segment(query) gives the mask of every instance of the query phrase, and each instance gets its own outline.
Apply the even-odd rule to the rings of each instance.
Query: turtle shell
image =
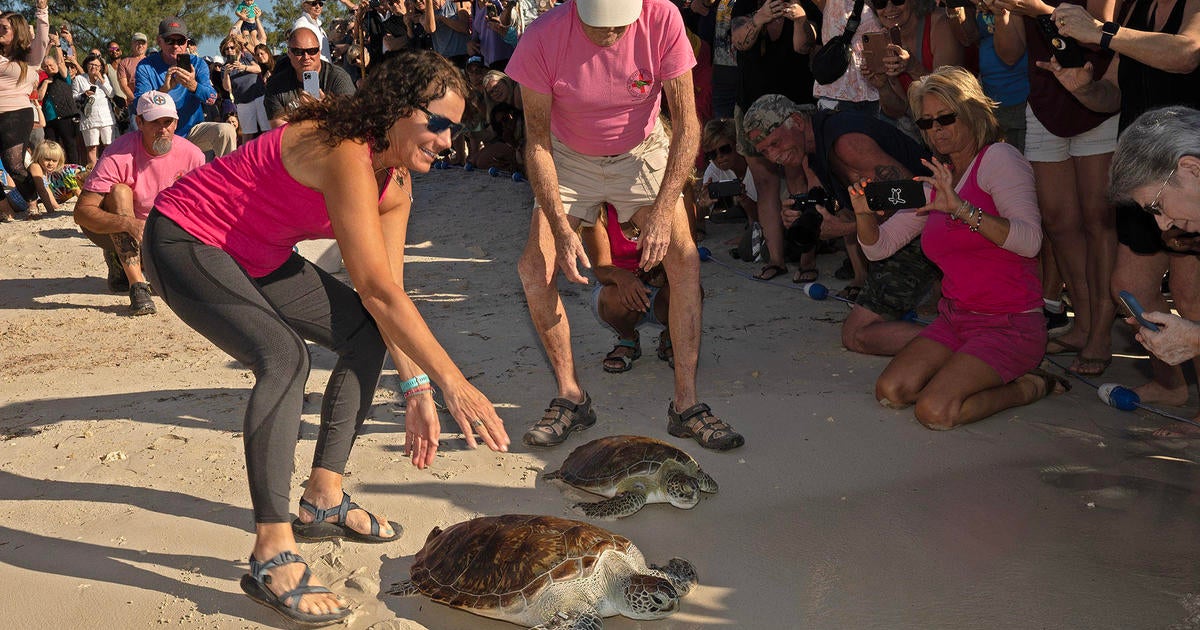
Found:
[[[591,575],[603,550],[625,551],[634,545],[627,539],[590,524],[556,517],[527,515],[503,515],[472,519],[444,530],[434,527],[421,550],[417,552],[410,574],[413,584],[432,600],[454,607],[485,610],[523,606],[548,585]]]
[[[621,435],[600,438],[584,444],[573,450],[558,471],[550,474],[549,478],[560,478],[570,485],[586,488],[610,487],[629,476],[651,476],[657,473],[665,462],[673,460],[691,469],[699,469],[698,465],[690,455],[667,442],[643,436]]]

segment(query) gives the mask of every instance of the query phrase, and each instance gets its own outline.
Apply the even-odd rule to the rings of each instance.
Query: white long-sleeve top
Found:
[[[80,74],[75,77],[72,86],[72,91],[75,98],[83,102],[81,109],[82,114],[79,125],[81,130],[100,128],[116,124],[112,113],[111,100],[114,93],[114,87],[102,76],[99,82],[93,83],[87,74]],[[96,91],[90,98],[90,105],[85,95],[95,85]]]

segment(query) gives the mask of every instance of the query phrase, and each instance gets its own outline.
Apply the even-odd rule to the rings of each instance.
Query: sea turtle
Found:
[[[433,528],[410,570],[410,579],[392,585],[388,593],[405,596],[423,594],[434,601],[486,617],[503,620],[540,630],[601,630],[604,617],[621,614],[634,619],[661,619],[679,610],[680,600],[697,582],[696,572],[688,561],[673,557],[665,567],[647,566],[643,555],[628,539],[587,523],[549,516],[505,515],[476,518],[444,529]]]
[[[559,470],[545,474],[544,479],[558,479],[582,490],[610,498],[596,503],[577,503],[574,507],[587,516],[604,519],[621,518],[635,513],[647,503],[670,503],[678,508],[690,509],[699,502],[701,492],[717,493],[718,485],[690,455],[666,442],[643,436],[622,435],[599,438],[573,449]]]

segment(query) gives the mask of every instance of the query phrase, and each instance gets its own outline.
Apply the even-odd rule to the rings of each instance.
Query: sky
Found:
[[[223,37],[203,38],[198,42],[198,53],[201,57],[210,56],[217,56],[219,53],[218,45]],[[275,0],[256,0],[256,3],[266,12],[272,12],[275,8]],[[297,18],[299,15],[299,0],[292,2],[286,0],[279,5],[286,8],[290,6],[295,8],[287,10],[294,10]],[[234,18],[232,4],[228,10],[230,21],[230,28],[232,26]]]

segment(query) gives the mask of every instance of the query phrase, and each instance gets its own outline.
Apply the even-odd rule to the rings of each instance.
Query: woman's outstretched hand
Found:
[[[477,389],[464,379],[460,383],[443,386],[443,392],[448,410],[462,429],[470,448],[477,448],[477,438],[481,439],[492,451],[507,452],[510,442],[502,420],[496,413],[493,404]]]
[[[933,186],[937,193],[935,198],[917,211],[919,213],[927,213],[931,211],[935,211],[952,214],[957,210],[962,202],[954,188],[954,175],[950,167],[936,158],[920,160],[933,173],[932,177],[926,176],[918,176],[913,179]]]

